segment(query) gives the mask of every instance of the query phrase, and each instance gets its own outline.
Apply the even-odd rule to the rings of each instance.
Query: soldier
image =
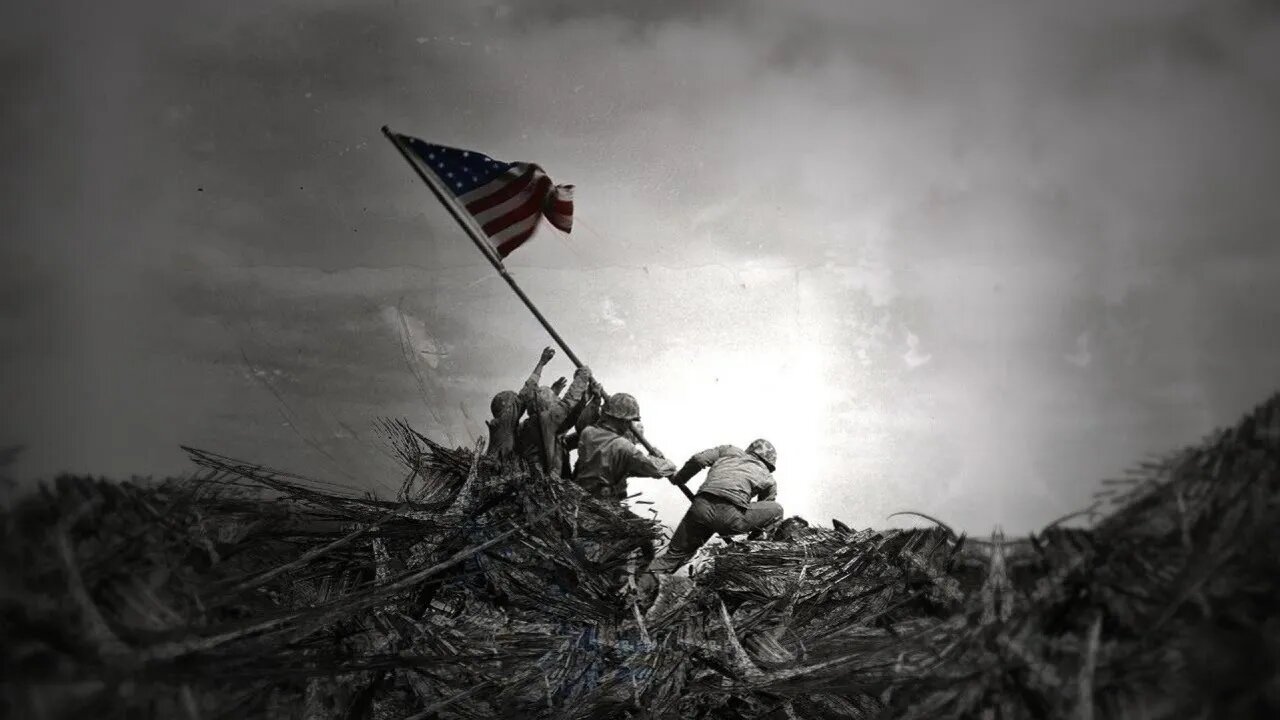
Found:
[[[489,433],[489,441],[486,456],[501,463],[510,462],[515,456],[515,437],[519,420],[523,412],[518,394],[510,389],[497,392],[491,401],[491,410],[492,418],[486,421]]]
[[[704,469],[710,468],[690,507],[672,537],[667,550],[650,564],[637,583],[640,597],[646,605],[652,602],[658,587],[657,573],[673,573],[686,563],[714,534],[731,535],[760,531],[783,518],[783,507],[776,502],[777,486],[772,474],[776,464],[776,450],[768,440],[756,439],[744,451],[731,445],[723,445],[695,454],[669,481],[681,486]]]
[[[543,351],[539,361],[520,392],[520,401],[529,414],[519,425],[516,434],[515,451],[528,462],[539,464],[548,475],[565,476],[569,474],[568,448],[565,435],[574,425],[585,404],[587,391],[595,385],[589,368],[583,366],[575,372],[574,379],[561,398],[559,394],[564,378],[557,380],[550,388],[539,385],[543,368],[554,356],[555,350],[547,346]]]
[[[638,404],[634,397],[625,393],[618,393],[608,397],[600,409],[593,404],[584,413],[598,416],[593,425],[580,428],[577,441],[578,457],[574,478],[575,482],[595,497],[616,504],[621,511],[627,494],[626,482],[629,477],[668,477],[677,471],[675,465],[661,456],[645,454],[635,443],[636,439],[632,426],[634,422],[638,429],[640,416]],[[639,548],[642,567],[652,561],[656,551],[652,539],[647,539]],[[582,526],[588,537],[597,529],[588,523]],[[595,545],[588,540],[587,546]]]
[[[647,454],[637,447],[631,424],[638,423],[640,416],[638,404],[634,397],[625,393],[618,393],[609,397],[599,412],[599,419],[592,425],[580,429],[577,442],[578,458],[573,479],[595,497],[620,503],[626,498],[626,480],[631,477],[669,477],[677,471],[674,464],[664,458]]]
[[[502,390],[492,398],[490,407],[492,418],[486,421],[489,432],[489,441],[486,456],[503,464],[510,462],[517,458],[516,438],[520,420],[529,404],[534,400],[540,379],[542,370],[554,355],[552,348],[546,348],[520,393],[509,390]]]

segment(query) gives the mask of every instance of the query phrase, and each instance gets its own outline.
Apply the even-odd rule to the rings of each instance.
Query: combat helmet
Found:
[[[771,472],[775,470],[777,455],[776,450],[772,444],[767,440],[762,438],[754,440],[747,448],[746,452],[761,460],[768,468]]]
[[[605,402],[602,409],[604,415],[624,421],[633,421],[641,419],[638,403],[632,395],[625,393],[617,393],[610,396]]]
[[[517,393],[509,390],[504,390],[496,394],[491,401],[490,407],[492,415],[496,418],[503,414],[505,411],[517,406],[519,401]]]
[[[537,389],[536,396],[536,400],[539,410],[546,410],[552,407],[559,401],[559,397],[551,387],[541,386]]]

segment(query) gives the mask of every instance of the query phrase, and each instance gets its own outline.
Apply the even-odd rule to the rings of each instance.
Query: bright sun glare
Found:
[[[743,447],[758,436],[772,441],[778,450],[779,499],[788,515],[812,511],[819,503],[815,490],[821,483],[822,474],[834,470],[824,462],[823,418],[829,414],[830,391],[824,381],[824,357],[817,347],[800,337],[796,328],[788,339],[757,348],[704,348],[694,354],[662,358],[652,372],[665,380],[660,387],[649,387],[641,399],[648,438],[678,466],[693,453],[724,443]],[[674,527],[689,504],[682,494],[667,483],[640,479],[631,481],[629,493],[644,493],[638,500],[651,500],[662,521]],[[700,476],[690,484],[694,489],[704,476]],[[633,508],[646,515],[646,505]]]

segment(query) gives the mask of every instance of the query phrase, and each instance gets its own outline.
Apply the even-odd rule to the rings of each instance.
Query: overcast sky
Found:
[[[1229,423],[1280,386],[1280,16],[1274,3],[1206,1],[736,2],[202,2],[8,4],[0,11],[4,245],[0,263],[0,381],[6,401],[0,445],[26,443],[16,474],[43,478],[63,470],[120,476],[189,471],[180,443],[384,492],[399,480],[370,424],[378,416],[400,416],[446,443],[469,445],[482,431],[490,396],[519,386],[548,337],[378,132],[381,125],[434,142],[540,163],[556,182],[576,184],[577,227],[566,237],[546,226],[507,263],[529,294],[609,389],[638,395],[650,439],[678,461],[707,446],[770,437],[779,448],[780,501],[812,521],[884,526],[894,510],[926,511],[970,532],[1023,532],[1087,504],[1100,479]],[[686,501],[665,482],[634,481],[670,523]],[[572,372],[560,356],[546,379]]]

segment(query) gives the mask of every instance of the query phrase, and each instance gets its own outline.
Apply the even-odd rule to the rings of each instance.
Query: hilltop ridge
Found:
[[[763,540],[726,542],[705,552],[692,573],[665,581],[657,603],[643,616],[616,584],[617,574],[643,539],[662,536],[657,522],[619,514],[573,485],[522,467],[489,462],[475,449],[443,447],[398,421],[381,428],[406,468],[405,484],[396,498],[366,496],[192,448],[200,476],[147,485],[64,476],[3,512],[3,700],[9,716],[39,718],[94,716],[216,717],[851,718],[1004,717],[1251,717],[1277,710],[1280,628],[1273,617],[1280,586],[1280,401],[1277,395],[1229,428],[1104,486],[1098,520],[1090,529],[1051,527],[1025,538],[965,538],[944,527],[884,530],[813,526],[794,518]],[[606,550],[594,562],[576,551],[572,540],[589,518]]]

